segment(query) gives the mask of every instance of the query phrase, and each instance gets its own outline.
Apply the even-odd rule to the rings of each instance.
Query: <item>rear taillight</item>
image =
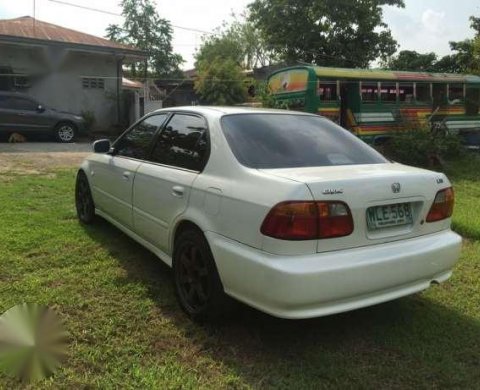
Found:
[[[277,204],[267,215],[261,227],[261,233],[274,238],[286,240],[306,240],[339,237],[351,234],[353,230],[353,221],[350,210],[346,204],[342,202],[330,201],[326,202],[304,201],[290,201]]]
[[[445,219],[451,217],[453,212],[454,202],[454,192],[451,187],[440,191],[438,191],[426,219],[427,222],[433,222]]]

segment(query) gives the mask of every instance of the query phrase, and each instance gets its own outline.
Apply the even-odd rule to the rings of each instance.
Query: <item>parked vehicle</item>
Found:
[[[390,162],[355,136],[328,120],[316,115],[276,110],[212,107],[190,107],[158,110],[146,116],[125,132],[111,146],[108,140],[95,141],[93,154],[84,161],[78,172],[76,186],[76,207],[81,223],[93,223],[96,214],[104,218],[150,250],[173,269],[175,289],[182,308],[193,318],[208,318],[221,311],[227,295],[275,316],[287,318],[307,318],[342,312],[380,303],[418,292],[449,278],[460,251],[461,238],[450,230],[454,199],[452,187],[445,175]]]
[[[480,134],[480,77],[472,75],[381,70],[334,68],[310,66],[297,66],[278,70],[268,77],[268,86],[277,104],[291,109],[320,114],[327,117],[371,144],[383,140],[395,131],[429,128],[460,135],[469,147],[477,149],[480,145],[473,134]]]
[[[27,95],[13,92],[0,92],[0,132],[8,134],[13,133],[18,133],[27,136],[34,134],[46,134],[55,136],[57,141],[66,143],[74,141],[76,136],[85,131],[85,121],[81,116],[66,112],[61,112],[54,109],[46,107]]]

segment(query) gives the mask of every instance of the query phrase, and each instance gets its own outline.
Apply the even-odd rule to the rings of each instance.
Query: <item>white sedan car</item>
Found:
[[[455,194],[444,174],[392,163],[347,131],[321,116],[287,111],[222,107],[178,107],[159,110],[147,115],[126,131],[111,145],[107,139],[94,143],[94,153],[83,162],[77,175],[76,202],[79,220],[91,224],[97,215],[109,221],[172,267],[175,290],[182,308],[194,319],[212,318],[223,311],[229,296],[272,315],[285,318],[309,318],[347,311],[391,300],[427,289],[430,285],[448,280],[460,252],[461,238],[450,229]]]

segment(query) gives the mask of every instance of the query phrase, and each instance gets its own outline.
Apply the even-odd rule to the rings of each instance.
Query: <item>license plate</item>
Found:
[[[371,207],[367,209],[367,222],[369,229],[378,229],[402,225],[411,224],[413,220],[412,216],[411,205],[410,203],[401,203],[399,204],[395,204]]]

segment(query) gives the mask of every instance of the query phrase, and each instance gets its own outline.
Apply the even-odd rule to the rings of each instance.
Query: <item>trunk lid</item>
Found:
[[[265,169],[261,172],[307,184],[314,200],[346,202],[351,211],[355,228],[351,235],[343,237],[318,240],[317,251],[321,252],[369,245],[409,238],[431,233],[448,228],[450,224],[450,219],[427,224],[425,220],[437,192],[442,189],[451,186],[444,174],[393,163],[386,164],[352,165],[337,166],[277,169]]]

